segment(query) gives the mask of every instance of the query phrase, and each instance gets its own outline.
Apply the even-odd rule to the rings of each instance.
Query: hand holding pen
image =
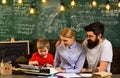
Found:
[[[54,65],[47,63],[46,63],[40,68],[47,67],[52,67]]]
[[[46,67],[52,67],[54,65],[50,64],[48,64],[47,62]]]

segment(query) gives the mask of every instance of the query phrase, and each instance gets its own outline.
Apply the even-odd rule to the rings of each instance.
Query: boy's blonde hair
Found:
[[[70,28],[64,28],[60,33],[61,36],[68,38],[73,38],[74,37],[75,39],[75,32]]]
[[[48,39],[44,38],[40,38],[37,40],[36,47],[37,45],[37,49],[42,49],[46,47],[49,49],[50,49],[50,45]]]

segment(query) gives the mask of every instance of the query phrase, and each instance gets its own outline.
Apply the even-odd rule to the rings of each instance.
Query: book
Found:
[[[43,67],[45,68],[41,68],[39,71],[39,72],[26,71],[24,72],[27,74],[38,75],[47,76],[51,76],[49,75],[58,73],[57,69],[56,71],[55,68],[51,68]]]
[[[111,78],[112,74],[113,73],[107,72],[96,72],[92,74],[91,78]]]
[[[39,70],[39,66],[36,66],[24,64],[17,64],[23,69],[28,69],[35,70]]]
[[[30,65],[24,64],[19,64],[20,66],[20,68],[14,68],[14,70],[20,70],[27,74],[41,75],[49,75],[54,74],[59,72],[54,68],[52,67],[42,67]]]

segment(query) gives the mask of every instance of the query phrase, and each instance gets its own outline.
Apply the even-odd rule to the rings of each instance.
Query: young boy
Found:
[[[48,67],[54,66],[53,65],[53,55],[48,52],[50,48],[49,41],[45,38],[41,38],[39,39],[38,39],[36,44],[37,48],[37,52],[35,52],[32,56],[32,57],[29,61],[29,65],[37,65],[41,67],[45,66]]]

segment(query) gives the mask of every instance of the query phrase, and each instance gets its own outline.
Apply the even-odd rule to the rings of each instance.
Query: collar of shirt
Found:
[[[70,49],[75,48],[77,43],[75,40],[74,43],[66,48]]]

